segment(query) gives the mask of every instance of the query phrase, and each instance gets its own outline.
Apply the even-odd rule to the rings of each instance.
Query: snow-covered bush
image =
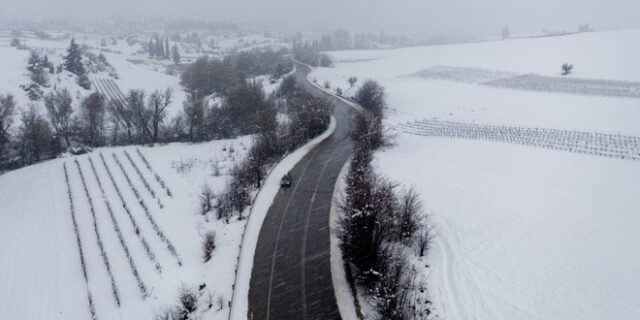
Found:
[[[214,231],[210,231],[205,234],[205,235],[203,239],[203,252],[204,262],[208,262],[211,258],[212,254],[216,247],[215,240],[215,233]]]
[[[415,271],[411,270],[406,257],[401,254],[401,249],[399,250],[390,246],[382,254],[382,259],[381,268],[376,286],[372,291],[375,295],[376,304],[378,313],[381,319],[405,320],[418,319],[422,319],[414,314],[416,310],[413,308],[409,294],[414,289]]]
[[[398,228],[397,232],[401,239],[406,244],[411,245],[415,235],[420,229],[422,225],[422,203],[417,192],[413,189],[410,189],[400,197],[399,212],[400,221],[398,224]]]
[[[172,306],[170,307],[163,307],[155,312],[154,317],[153,315],[153,320],[181,320],[181,316],[179,308],[175,307],[176,306]]]
[[[203,185],[202,190],[200,194],[201,206],[201,214],[204,215],[208,213],[213,210],[213,201],[215,198],[215,194],[211,188],[208,184],[204,184],[206,185]]]
[[[153,318],[155,320],[183,320],[196,319],[192,317],[195,310],[197,309],[198,297],[196,290],[191,286],[183,284],[179,289],[178,294],[178,305],[174,306],[165,306],[156,311]]]
[[[181,309],[183,319],[186,319],[186,315],[187,316],[196,310],[198,301],[197,296],[197,292],[192,286],[182,285],[179,292],[179,302]]]
[[[564,63],[561,68],[562,70],[562,75],[565,76],[571,73],[573,69],[573,65],[568,63]]]
[[[428,230],[422,220],[422,206],[417,193],[411,190],[403,194],[397,191],[397,184],[378,175],[370,164],[375,150],[388,143],[381,120],[384,115],[384,89],[375,83],[367,82],[357,95],[360,102],[369,106],[358,116],[352,135],[354,149],[350,162],[341,208],[342,214],[339,221],[339,236],[342,240],[341,247],[345,261],[347,276],[353,288],[357,283],[367,290],[368,296],[376,302],[376,309],[381,319],[408,319],[425,318],[416,314],[430,313],[429,307],[415,308],[415,300],[411,294],[414,289],[414,278],[410,272],[405,252],[412,252],[411,249],[418,240],[415,236],[421,229]],[[426,242],[422,248],[422,255],[427,247]]]

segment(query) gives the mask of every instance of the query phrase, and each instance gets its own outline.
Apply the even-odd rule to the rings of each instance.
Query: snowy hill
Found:
[[[640,30],[584,33],[568,36],[533,39],[525,39],[441,46],[417,47],[394,50],[347,51],[330,52],[335,62],[335,68],[320,68],[313,75],[321,84],[328,80],[332,87],[349,88],[347,79],[352,76],[358,77],[360,83],[369,77],[379,81],[387,88],[389,105],[392,109],[388,116],[390,122],[395,123],[436,117],[441,120],[464,121],[498,124],[548,127],[640,135],[640,128],[635,120],[640,118],[640,110],[637,99],[619,98],[593,95],[559,94],[526,90],[506,90],[502,87],[457,81],[450,81],[456,72],[467,70],[466,78],[479,77],[478,71],[490,71],[523,75],[533,75],[568,81],[578,79],[621,81],[634,84],[636,89],[640,80],[640,63],[636,57],[640,52],[640,45],[636,40],[640,35]],[[421,72],[448,67],[454,74],[438,79],[416,76]],[[562,63],[574,64],[574,71],[567,77],[560,76]]]
[[[417,189],[426,207],[425,217],[433,229],[432,247],[427,259],[415,261],[415,266],[427,281],[436,315],[444,319],[640,319],[640,308],[636,302],[640,294],[640,253],[636,246],[640,224],[640,184],[640,99],[637,95],[640,87],[639,30],[579,34],[568,36],[388,50],[331,52],[336,67],[317,69],[312,75],[320,84],[329,81],[332,88],[349,88],[348,77],[357,76],[359,84],[370,78],[379,81],[387,90],[389,106],[385,123],[397,133],[394,146],[377,153],[374,165],[390,178]],[[560,75],[562,63],[573,63],[575,72],[565,77]]]
[[[203,185],[207,184],[217,193],[225,186],[228,172],[235,163],[243,159],[251,142],[249,136],[243,138],[192,145],[176,144],[152,148],[140,147],[103,148],[86,155],[57,159],[14,171],[0,176],[0,213],[3,222],[0,226],[0,284],[0,309],[12,319],[91,319],[90,300],[94,307],[97,319],[150,319],[157,310],[176,304],[179,288],[184,285],[192,288],[212,305],[198,305],[198,315],[213,319],[227,319],[239,241],[246,221],[234,219],[227,225],[210,214],[204,217],[200,213],[200,195]],[[208,263],[203,262],[202,239],[209,230],[216,233],[214,255]],[[199,291],[201,283],[207,285]]]

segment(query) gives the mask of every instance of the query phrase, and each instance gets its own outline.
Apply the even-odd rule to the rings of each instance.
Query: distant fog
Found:
[[[640,28],[640,0],[431,0],[195,0],[0,0],[0,20],[16,20],[54,18],[77,19],[102,19],[115,16],[138,17],[158,17],[234,21],[242,23],[259,23],[291,31],[291,27],[303,31],[324,31],[343,28],[359,32],[386,32],[425,36],[443,34],[458,36],[480,36],[497,34],[507,24],[513,32],[538,31],[545,29],[552,31],[575,31],[579,24],[589,23],[594,29]]]

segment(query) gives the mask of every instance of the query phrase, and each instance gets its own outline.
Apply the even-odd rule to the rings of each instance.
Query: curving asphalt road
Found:
[[[280,190],[267,214],[261,229],[255,255],[250,285],[248,320],[316,319],[321,320],[340,319],[332,281],[330,261],[330,240],[329,213],[333,196],[333,189],[340,171],[350,155],[353,147],[349,134],[352,120],[356,111],[342,101],[322,91],[309,83],[305,77],[310,71],[308,67],[298,64],[296,68],[297,82],[313,95],[325,97],[331,101],[335,108],[334,114],[337,121],[335,132],[300,161],[292,171],[292,188]]]

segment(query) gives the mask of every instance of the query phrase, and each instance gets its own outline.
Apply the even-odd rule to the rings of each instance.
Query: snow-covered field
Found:
[[[436,139],[402,135],[394,148],[378,155],[376,163],[386,175],[419,189],[428,212],[434,235],[427,268],[430,293],[435,303],[436,313],[447,319],[637,319],[640,315],[637,299],[640,295],[640,253],[636,250],[640,220],[636,210],[640,204],[640,166],[638,162],[604,158],[558,151],[480,141]]]
[[[246,220],[233,219],[229,224],[216,220],[212,212],[207,217],[200,214],[200,193],[205,183],[218,193],[224,187],[229,169],[244,157],[251,143],[250,136],[236,139],[199,144],[172,144],[152,148],[138,147],[101,148],[87,155],[57,159],[4,174],[0,178],[0,212],[3,220],[0,226],[0,297],[0,309],[10,319],[90,319],[88,293],[92,299],[98,319],[151,319],[156,310],[177,304],[178,291],[181,285],[191,286],[203,297],[197,311],[198,315],[210,319],[227,319],[240,240]],[[211,261],[203,263],[202,238],[209,231],[216,231],[216,246]],[[82,264],[73,224],[71,207],[75,216],[89,284],[84,281]],[[66,183],[64,165],[67,169],[73,206],[70,202]],[[113,292],[115,286],[118,293],[119,307]],[[80,169],[87,186],[87,193],[83,186]],[[203,282],[207,288],[197,290]],[[219,297],[222,307],[217,306]]]
[[[520,145],[521,140],[506,138],[493,142],[476,139],[451,139],[454,134],[420,136],[406,129],[396,131],[395,146],[378,153],[373,163],[384,174],[408,187],[414,186],[422,196],[434,236],[430,253],[425,261],[417,261],[429,286],[435,313],[445,319],[640,319],[640,308],[636,302],[640,294],[640,253],[636,246],[640,221],[637,210],[640,205],[640,162],[602,156],[595,153],[576,153],[562,148],[552,149],[538,142]],[[640,99],[631,97],[608,97],[577,93],[569,94],[486,86],[478,83],[511,74],[531,74],[542,77],[560,78],[561,63],[573,63],[575,72],[566,78],[640,82],[640,30],[577,34],[568,36],[388,50],[331,52],[336,67],[317,69],[311,76],[321,83],[329,81],[332,87],[348,88],[347,77],[357,76],[360,83],[371,77],[386,87],[390,109],[385,123],[392,128],[407,128],[406,122],[438,124],[445,123],[482,125],[490,131],[499,126],[555,129],[568,137],[577,136],[574,131],[640,137]],[[478,69],[491,71],[470,76],[483,79],[470,81],[468,75],[448,75],[447,79],[408,76],[431,68],[444,66],[454,70]],[[604,140],[597,140],[604,149],[617,146]],[[564,136],[555,142],[570,144],[576,142]]]
[[[311,75],[321,83],[329,81],[332,88],[340,87],[344,90],[349,87],[347,80],[350,76],[358,76],[360,84],[363,80],[370,78],[380,81],[389,93],[388,101],[391,108],[388,119],[392,123],[419,120],[425,118],[480,123],[547,127],[639,135],[640,129],[635,119],[640,119],[639,99],[630,98],[618,98],[594,96],[547,93],[491,87],[476,84],[420,78],[409,75],[435,67],[460,67],[499,71],[516,74],[531,74],[560,78],[561,64],[567,62],[574,65],[574,72],[566,78],[640,82],[640,64],[636,58],[640,52],[640,43],[634,40],[640,36],[640,30],[586,33],[569,36],[440,46],[420,47],[392,50],[348,51],[330,52],[336,68],[320,68]]]

